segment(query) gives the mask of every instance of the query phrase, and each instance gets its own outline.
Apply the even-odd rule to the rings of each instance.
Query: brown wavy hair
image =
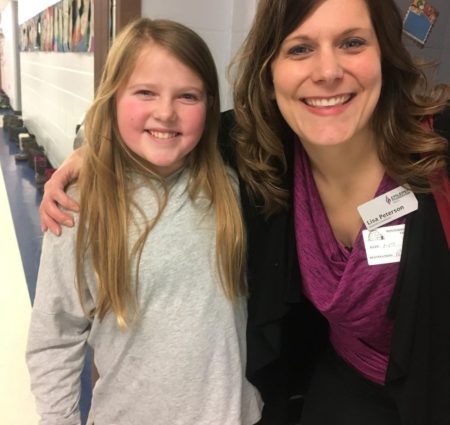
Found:
[[[277,55],[283,40],[303,22],[324,0],[260,0],[251,29],[230,68],[234,79],[234,104],[236,120],[237,161],[241,176],[247,183],[251,193],[261,201],[265,214],[270,215],[285,207],[289,194],[283,183],[287,167],[283,143],[295,136],[283,118],[273,97],[273,87],[271,71],[271,64]],[[424,72],[413,60],[402,42],[402,19],[394,0],[365,0],[368,8],[381,50],[383,80],[380,98],[372,118],[372,126],[380,142],[377,147],[379,157],[387,172],[399,185],[407,185],[417,192],[429,191],[429,179],[447,163],[448,141],[421,125],[423,118],[440,112],[448,103],[450,91],[448,86],[441,85],[429,90]]]
[[[139,262],[145,240],[163,211],[169,195],[169,190],[163,179],[154,172],[151,165],[135,154],[125,145],[119,133],[117,124],[116,97],[118,90],[126,83],[132,72],[141,51],[154,43],[164,48],[201,78],[208,98],[204,132],[198,144],[186,159],[186,166],[190,170],[189,193],[193,200],[201,193],[209,197],[216,221],[217,264],[225,295],[232,300],[245,292],[244,277],[245,237],[238,196],[234,191],[230,177],[218,150],[218,131],[220,115],[219,89],[216,68],[211,54],[205,42],[194,32],[188,28],[172,21],[140,18],[124,28],[114,41],[110,49],[94,101],[86,115],[85,128],[84,160],[78,184],[80,195],[80,211],[76,250],[77,285],[82,303],[86,279],[87,267],[92,265],[97,283],[97,299],[95,311],[87,313],[103,318],[110,311],[114,313],[121,328],[125,327],[137,314],[136,292],[139,273]],[[134,247],[128,249],[128,226],[133,218],[130,207],[140,208],[133,203],[132,184],[130,180],[130,170],[153,178],[146,178],[158,199],[158,212],[155,218],[149,222]],[[156,188],[155,180],[165,188],[163,195]]]

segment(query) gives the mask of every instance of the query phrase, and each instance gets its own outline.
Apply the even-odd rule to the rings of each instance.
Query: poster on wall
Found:
[[[48,7],[46,11],[41,14],[41,50],[46,51],[53,51],[54,33],[54,21],[53,17],[54,13],[54,8]]]
[[[91,8],[91,0],[74,0],[73,19],[73,26],[71,46],[73,51],[89,51],[90,47],[90,26],[93,8]],[[93,18],[92,21],[93,24]]]
[[[93,52],[93,46],[94,34],[93,25],[93,0],[62,0],[25,22],[20,27],[20,51],[26,51],[67,52]]]
[[[439,13],[435,7],[425,0],[413,0],[406,13],[403,24],[403,31],[407,36],[411,38],[422,47],[425,45],[431,31],[437,20]]]

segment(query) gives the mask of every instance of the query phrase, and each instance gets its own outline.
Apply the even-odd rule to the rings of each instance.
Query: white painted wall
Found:
[[[1,42],[1,68],[2,88],[9,97],[12,108],[16,110],[21,110],[20,73],[20,65],[18,52],[17,48],[18,42],[17,13],[17,1],[7,3],[1,13],[2,21],[3,38]]]
[[[31,18],[46,9],[46,8],[59,2],[59,0],[17,0],[19,4],[19,12],[18,19],[20,24]]]
[[[20,53],[21,67],[22,103],[22,113],[25,124],[30,132],[36,135],[38,143],[44,147],[53,166],[58,166],[72,150],[76,126],[92,101],[94,93],[93,53],[29,52]]]
[[[20,58],[21,66],[22,114],[25,124],[30,132],[34,133],[39,144],[43,146],[52,165],[57,167],[72,150],[76,126],[93,99],[94,93],[94,62],[92,53],[48,52],[20,52]],[[19,24],[24,22],[58,1],[52,0],[19,0]]]

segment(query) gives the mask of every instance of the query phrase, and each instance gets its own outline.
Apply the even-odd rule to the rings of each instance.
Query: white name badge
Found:
[[[400,225],[380,227],[371,231],[367,230],[363,230],[363,237],[369,266],[370,265],[378,265],[382,264],[395,263],[400,261],[401,256],[404,232],[405,224]]]
[[[413,192],[405,188],[400,186],[361,205],[357,209],[365,225],[368,230],[373,230],[390,222],[408,214],[418,209],[418,202]]]

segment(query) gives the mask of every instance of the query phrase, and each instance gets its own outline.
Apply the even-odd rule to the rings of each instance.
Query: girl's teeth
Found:
[[[174,137],[178,134],[175,132],[165,132],[153,131],[149,131],[149,132],[153,137],[161,139],[169,139]]]

